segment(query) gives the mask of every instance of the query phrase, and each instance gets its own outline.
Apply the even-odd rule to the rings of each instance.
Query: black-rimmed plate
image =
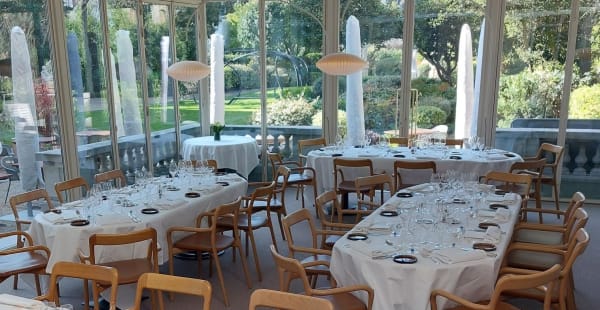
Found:
[[[396,194],[397,197],[402,198],[408,198],[413,197],[413,194],[408,192],[400,192]]]
[[[515,157],[516,157],[516,155],[511,153],[505,153],[504,156],[508,157],[512,157],[510,158]]]
[[[45,213],[50,213],[61,214],[62,212],[62,210],[60,209],[51,209],[44,212]]]
[[[474,243],[473,245],[473,249],[477,249],[482,250],[487,252],[494,251],[496,250],[496,246],[494,244],[490,243]]]
[[[190,198],[196,198],[200,197],[200,193],[194,192],[187,192],[186,194],[185,192],[185,197]]]
[[[500,227],[499,224],[492,222],[481,222],[483,223],[479,223],[478,227],[482,229],[488,229],[486,228],[494,226],[496,227]]]
[[[224,181],[219,181],[215,183],[223,186],[229,186],[229,183]]]
[[[180,188],[173,186],[167,186],[166,189],[168,191],[179,191],[180,189]]]
[[[145,208],[139,211],[142,213],[145,214],[155,214],[159,213],[159,210],[154,208]]]
[[[449,159],[460,160],[463,158],[460,156],[452,155],[454,156],[449,156]]]
[[[347,235],[347,239],[355,241],[360,240],[364,240],[368,239],[368,236],[366,234],[362,233],[351,233]]]
[[[490,209],[495,210],[502,208],[504,209],[508,209],[508,206],[502,204],[498,204],[494,203],[496,204],[490,204],[489,207]]]
[[[393,261],[397,263],[404,264],[413,264],[417,262],[418,260],[416,256],[410,255],[397,255],[393,257]]]
[[[452,201],[452,203],[457,204],[466,204],[466,201],[462,199],[458,198],[454,198]]]
[[[393,157],[401,158],[405,158],[406,156],[402,154],[394,154]]]
[[[85,226],[90,224],[91,223],[87,220],[83,219],[77,219],[79,220],[74,220],[70,222],[70,225],[73,226]]]
[[[495,190],[494,194],[497,195],[503,195],[507,194],[507,192],[503,190]]]
[[[397,211],[389,210],[384,210],[380,212],[381,217],[382,216],[389,217],[394,217],[399,215]]]
[[[334,153],[330,155],[333,157],[339,157],[344,155],[340,153],[339,153]]]

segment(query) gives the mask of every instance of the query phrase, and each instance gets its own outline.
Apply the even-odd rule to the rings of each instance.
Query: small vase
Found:
[[[221,140],[221,136],[220,131],[215,131],[214,134],[214,141],[219,141]]]

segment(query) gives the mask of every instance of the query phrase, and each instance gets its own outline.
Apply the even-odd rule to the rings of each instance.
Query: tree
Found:
[[[463,1],[451,0],[428,0],[426,1],[416,1],[415,17],[414,44],[420,54],[435,67],[440,79],[454,85],[453,76],[455,70],[458,55],[457,50],[459,42],[460,31],[463,24],[469,24],[473,33],[478,33],[483,17],[485,0],[467,0]],[[476,40],[473,45],[476,46]]]

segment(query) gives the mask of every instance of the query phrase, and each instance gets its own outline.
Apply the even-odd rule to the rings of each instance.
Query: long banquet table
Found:
[[[483,191],[476,190],[471,193],[475,199],[465,199],[464,193],[445,195],[435,191],[432,185],[426,184],[400,191],[410,193],[411,197],[394,196],[360,223],[334,245],[330,270],[340,286],[367,284],[375,290],[374,310],[394,309],[409,309],[422,310],[429,309],[429,297],[432,290],[443,289],[473,301],[484,300],[490,297],[503,256],[510,240],[521,200],[519,196],[511,193],[501,196],[491,193],[482,185],[476,185]],[[490,252],[472,249],[475,242],[494,243],[497,249]],[[397,255],[411,255],[417,258],[416,263],[397,263],[392,258]],[[349,240],[349,235],[357,232],[366,234],[367,240]],[[478,228],[481,222],[492,222],[500,225],[495,227],[485,230]],[[500,208],[495,211],[487,206],[492,203],[503,204],[508,209]],[[381,211],[396,211],[398,216],[383,216]],[[449,305],[444,301],[440,307]],[[359,296],[365,300],[367,296]]]
[[[87,255],[89,251],[88,241],[90,236],[97,233],[122,233],[147,227],[155,227],[158,237],[158,243],[162,250],[158,252],[160,265],[169,259],[167,250],[166,231],[171,226],[194,226],[197,215],[213,209],[222,204],[229,202],[246,193],[248,182],[236,174],[209,177],[194,175],[174,179],[156,178],[144,186],[131,186],[117,190],[107,196],[108,200],[97,201],[83,200],[64,204],[58,208],[62,210],[61,214],[49,213],[36,215],[28,231],[32,236],[34,243],[47,246],[51,250],[47,271],[50,272],[55,262],[62,261],[78,262],[80,252]],[[101,251],[97,255],[100,261],[116,260],[136,256],[144,252],[144,245],[122,248],[116,252],[112,247],[110,251]],[[70,226],[73,217],[84,218],[89,214],[91,224],[83,226]],[[155,208],[159,213],[151,214],[142,213],[142,209]],[[187,198],[185,194],[191,191],[199,193],[199,197]],[[159,198],[157,186],[162,186],[163,195]]]
[[[521,155],[501,150],[479,151],[467,149],[440,148],[420,149],[410,149],[406,147],[383,148],[374,146],[364,148],[344,147],[343,148],[329,147],[307,153],[307,166],[314,168],[316,173],[318,192],[333,190],[333,159],[338,156],[351,159],[362,158],[369,158],[373,163],[374,170],[393,174],[394,160],[412,160],[419,161],[430,160],[435,161],[438,173],[443,173],[450,170],[475,174],[477,176],[482,176],[491,171],[508,171],[512,163],[522,161]],[[366,172],[356,170],[356,176],[344,171],[346,179],[352,179]]]

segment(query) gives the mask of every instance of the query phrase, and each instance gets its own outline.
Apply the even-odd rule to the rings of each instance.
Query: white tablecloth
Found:
[[[415,220],[425,218],[436,219],[436,212],[429,213],[424,211],[422,216],[413,216],[414,226],[407,229],[415,235],[408,235],[406,230],[398,229],[396,224],[401,223],[408,224],[402,219],[410,216],[419,201],[426,203],[424,210],[436,210],[433,204],[437,195],[426,191],[423,196],[413,192],[415,196],[411,198],[399,198],[394,196],[380,208],[398,210],[402,215],[394,217],[385,217],[379,214],[379,209],[359,223],[359,227],[371,227],[366,241],[352,241],[344,237],[334,244],[330,270],[340,286],[363,284],[369,285],[375,292],[373,310],[400,309],[405,310],[409,309],[422,310],[429,309],[429,300],[430,292],[435,289],[443,289],[473,301],[482,300],[490,297],[503,256],[511,236],[520,200],[519,196],[511,202],[505,202],[511,212],[508,219],[500,220],[489,217],[471,217],[467,214],[491,215],[486,201],[470,209],[471,202],[464,204],[448,203],[452,214],[459,218],[466,215],[459,224],[444,223],[428,224]],[[485,237],[486,232],[478,230],[478,224],[484,221],[499,222],[502,233],[499,240],[492,240],[469,238],[458,238],[450,232],[464,226],[465,236]],[[447,264],[434,261],[428,254],[433,253],[440,255],[448,251],[456,251],[462,258],[476,254],[481,256],[476,260]],[[494,242],[497,247],[495,258],[481,252],[472,252],[472,242]],[[390,258],[397,254],[412,254],[419,259],[415,264],[398,264]],[[373,259],[372,257],[372,256],[389,255],[385,258]],[[475,212],[459,212],[464,208]],[[442,242],[441,247],[436,248],[436,242]],[[380,227],[390,227],[387,232]],[[361,296],[365,301],[367,296]],[[505,214],[507,210],[502,209]]]
[[[308,153],[307,166],[314,168],[316,173],[318,192],[333,190],[333,158],[332,154],[342,154],[341,157],[350,159],[365,158],[371,159],[376,172],[385,172],[392,175],[395,160],[412,160],[419,161],[432,160],[436,162],[437,172],[441,173],[451,170],[473,173],[477,176],[482,176],[491,171],[508,171],[511,165],[515,162],[523,161],[521,157],[517,154],[499,150],[487,152],[482,152],[463,149],[432,150],[418,150],[413,153],[408,147],[401,147],[388,149],[374,147],[362,148],[345,147],[341,151],[329,147],[323,150],[315,150]],[[366,175],[366,170],[355,175],[349,172],[344,172],[346,179],[352,179],[361,175]],[[418,182],[410,182],[415,184]]]
[[[186,198],[185,193],[189,191],[188,185],[177,187],[182,180],[175,177],[174,181],[157,178],[154,184],[161,182],[170,182],[180,190],[174,191],[164,190],[164,195],[159,200],[156,188],[153,189],[155,196],[149,197],[149,203],[138,203],[130,207],[123,207],[118,201],[126,199],[133,201],[144,199],[143,195],[151,195],[131,187],[123,188],[119,194],[112,195],[99,206],[94,206],[92,224],[85,226],[71,226],[69,221],[63,224],[50,222],[48,216],[43,214],[36,215],[28,231],[32,236],[34,243],[47,246],[52,251],[46,271],[50,272],[55,262],[62,261],[78,262],[80,250],[86,255],[89,253],[88,242],[90,235],[97,233],[121,233],[153,226],[157,231],[158,243],[162,250],[158,252],[160,265],[168,260],[166,230],[173,226],[195,226],[196,217],[201,213],[213,209],[222,204],[230,202],[240,196],[245,195],[247,188],[247,181],[235,174],[229,174],[224,176],[219,176],[214,180],[227,181],[228,187],[216,184],[194,185],[193,190],[202,194],[197,198]],[[116,251],[112,249],[106,253],[100,252],[99,261],[106,261],[145,255],[145,246],[124,247]],[[83,213],[84,207],[88,203],[86,200],[64,205],[61,207],[79,209]],[[140,210],[149,207],[159,209],[159,214],[143,214]],[[129,211],[133,213],[134,219],[130,218]]]
[[[215,159],[218,163],[218,168],[230,168],[235,169],[241,174],[247,177],[253,169],[257,166],[259,162],[258,158],[259,150],[255,140],[251,137],[222,135],[220,141],[214,141],[214,136],[207,136],[188,139],[183,142],[183,148],[182,152],[184,159],[188,160],[192,159],[199,160]]]

